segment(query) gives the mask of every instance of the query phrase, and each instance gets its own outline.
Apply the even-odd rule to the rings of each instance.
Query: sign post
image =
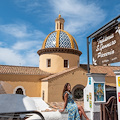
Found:
[[[100,120],[100,105],[101,103],[105,103],[106,102],[105,83],[105,75],[107,74],[95,73],[87,73],[88,78],[88,82],[86,87],[84,89],[84,107],[85,111],[89,111],[90,113],[90,119],[93,120]]]
[[[120,120],[120,70],[117,70],[113,72],[116,74],[116,88],[117,96],[117,100],[118,114],[118,120]]]

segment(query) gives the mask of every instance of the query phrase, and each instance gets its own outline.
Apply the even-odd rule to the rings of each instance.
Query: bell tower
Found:
[[[55,30],[64,30],[64,24],[65,20],[62,18],[60,14],[59,14],[58,18],[55,19]]]

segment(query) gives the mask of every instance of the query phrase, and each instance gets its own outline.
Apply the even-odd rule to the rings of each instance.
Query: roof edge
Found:
[[[56,77],[60,76],[66,73],[68,73],[79,68],[79,67],[76,66],[76,67],[69,68],[61,72],[57,73],[56,73],[45,78],[41,79],[41,81],[45,81],[44,82]]]
[[[41,56],[39,55],[49,53],[54,53],[56,52],[59,53],[57,52],[62,53],[68,53],[75,54],[80,56],[82,53],[81,51],[75,49],[69,48],[44,48],[46,49],[41,49],[37,51],[38,55]]]

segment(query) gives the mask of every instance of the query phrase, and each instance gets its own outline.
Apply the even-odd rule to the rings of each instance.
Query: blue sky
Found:
[[[83,52],[80,58],[80,63],[82,64],[86,64],[87,62],[87,52],[86,37],[93,33],[94,32],[108,22],[120,14],[120,1],[118,0],[63,0],[0,0],[0,64],[5,65],[36,66],[34,67],[39,66],[39,57],[37,53],[38,50],[41,49],[42,44],[46,36],[51,32],[55,30],[55,20],[58,16],[60,12],[61,16],[65,19],[65,27],[64,29],[72,35],[76,40],[78,44],[79,50]],[[90,51],[90,58],[92,62],[92,55]]]

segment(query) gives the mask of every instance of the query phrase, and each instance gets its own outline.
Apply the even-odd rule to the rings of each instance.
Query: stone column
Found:
[[[120,120],[120,70],[115,70],[114,72],[116,75],[116,87],[117,97],[117,101],[118,115],[118,120]]]
[[[106,102],[105,81],[105,75],[107,74],[95,73],[87,73],[88,78],[88,82],[87,85],[84,90],[84,107],[85,111],[89,111],[90,113],[89,119],[90,118],[92,120],[100,120],[100,105],[101,103],[105,103]]]

